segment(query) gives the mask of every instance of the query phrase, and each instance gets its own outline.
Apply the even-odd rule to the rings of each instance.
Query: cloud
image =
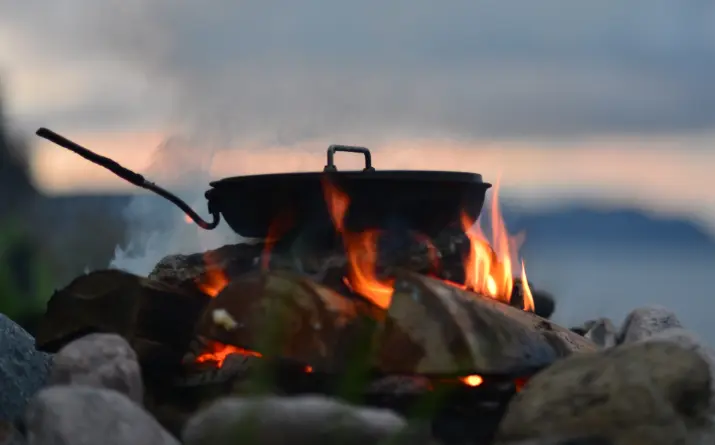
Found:
[[[93,71],[93,80],[81,82],[85,89],[85,108],[75,106],[73,113],[48,116],[70,124],[97,120],[97,125],[123,119],[134,122],[162,117],[183,128],[229,138],[261,138],[277,144],[324,137],[439,137],[470,138],[557,137],[630,133],[676,133],[715,128],[715,90],[710,86],[715,72],[715,4],[706,0],[602,0],[576,3],[568,0],[394,1],[389,3],[376,1],[268,0],[259,2],[163,0],[149,2],[137,0],[65,0],[59,7],[35,0],[20,3],[0,0],[0,24],[6,25],[30,47],[22,57],[48,60],[55,65]]]

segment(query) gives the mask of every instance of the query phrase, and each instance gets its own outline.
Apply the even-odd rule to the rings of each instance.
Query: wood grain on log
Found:
[[[377,335],[375,364],[381,371],[398,374],[420,373],[424,374],[517,373],[521,370],[546,366],[561,357],[576,351],[593,351],[597,349],[591,342],[534,314],[458,288],[436,279],[406,271],[400,273],[395,283],[395,292],[386,318]]]
[[[317,370],[330,371],[340,369],[344,363],[353,341],[372,323],[385,314],[362,301],[344,296],[301,275],[285,271],[248,273],[234,280],[213,299],[206,308],[197,326],[196,334],[213,340],[258,352],[266,356],[272,356],[295,360],[312,366]],[[233,324],[217,323],[214,316],[217,312],[226,313],[233,319]]]
[[[100,270],[78,277],[65,288],[55,292],[48,303],[46,312],[40,323],[36,339],[38,348],[50,352],[55,352],[70,341],[91,332],[117,333],[127,339],[137,353],[142,364],[149,367],[159,364],[171,365],[180,361],[190,342],[197,319],[210,298],[198,292],[191,292],[163,283],[118,270]]]

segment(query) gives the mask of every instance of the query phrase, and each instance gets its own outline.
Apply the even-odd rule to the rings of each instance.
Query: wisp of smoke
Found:
[[[187,222],[182,211],[158,196],[141,194],[136,196],[125,209],[124,216],[127,224],[128,246],[117,246],[114,257],[110,263],[110,267],[124,270],[141,275],[149,274],[158,261],[168,255],[200,252],[230,243],[240,242],[242,238],[233,232],[224,223],[211,231],[202,230],[192,222]],[[210,145],[203,145],[183,137],[174,137],[168,139],[159,146],[148,169],[143,174],[149,179],[163,185],[174,185],[176,194],[196,209],[198,213],[208,218],[204,193],[209,183],[211,162],[218,149]]]

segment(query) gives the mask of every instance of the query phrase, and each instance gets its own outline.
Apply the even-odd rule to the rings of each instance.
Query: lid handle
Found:
[[[368,148],[356,146],[338,145],[330,145],[327,151],[327,164],[324,169],[324,172],[336,172],[337,169],[334,163],[334,156],[336,152],[341,152],[360,153],[364,155],[365,159],[365,167],[362,171],[376,171],[372,166],[370,150]]]

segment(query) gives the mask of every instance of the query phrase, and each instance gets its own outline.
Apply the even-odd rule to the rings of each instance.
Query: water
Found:
[[[715,275],[715,250],[709,249],[649,246],[611,246],[580,243],[582,245],[556,246],[531,248],[524,254],[529,279],[537,287],[553,293],[558,301],[553,320],[566,326],[581,324],[585,320],[603,316],[611,318],[618,326],[630,310],[639,306],[656,304],[664,306],[674,311],[686,328],[693,330],[711,345],[715,345],[715,294],[712,283]]]

